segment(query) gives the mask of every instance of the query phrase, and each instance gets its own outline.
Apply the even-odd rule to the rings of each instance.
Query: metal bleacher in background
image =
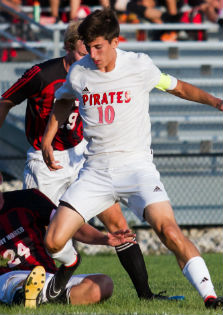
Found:
[[[223,196],[219,187],[223,187],[223,165],[222,161],[223,145],[223,118],[222,113],[209,106],[186,101],[175,97],[169,94],[154,89],[150,96],[150,113],[152,125],[152,145],[157,166],[161,173],[162,179],[168,190],[178,221],[182,224],[216,224],[223,223],[222,207],[223,203]],[[121,49],[147,53],[151,57],[156,65],[163,71],[195,85],[223,99],[223,53],[222,30],[215,24],[206,22],[201,25],[193,24],[167,24],[159,25],[147,23],[131,24],[121,24],[121,34],[128,40],[119,44]],[[0,92],[5,91],[28,68],[35,63],[46,59],[63,55],[63,35],[66,25],[58,25],[40,26],[28,19],[34,33],[39,35],[38,41],[28,41],[22,44],[18,40],[1,42],[0,48],[12,47],[19,49],[27,50],[33,54],[33,60],[28,62],[12,62],[0,64]],[[3,127],[0,131],[0,168],[21,179],[25,160],[25,153],[28,147],[24,133],[24,121],[25,103],[12,109]],[[167,31],[173,29],[187,31],[202,29],[207,33],[207,41],[184,41],[170,42],[150,41],[150,32],[163,30]],[[144,41],[136,41],[136,34],[138,30],[145,30],[148,39]],[[7,32],[7,25],[0,25],[0,35],[12,40]],[[188,196],[185,201],[183,195],[187,190]],[[210,191],[208,197],[206,191]],[[200,215],[203,210],[204,216]],[[132,220],[136,221],[134,215]]]

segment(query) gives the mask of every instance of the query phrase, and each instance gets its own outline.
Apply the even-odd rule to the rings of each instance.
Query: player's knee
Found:
[[[63,248],[64,244],[62,243],[60,238],[56,237],[52,237],[52,236],[48,234],[45,236],[44,243],[44,244],[46,248],[49,253],[55,253],[59,251]]]
[[[92,277],[92,279],[91,286],[89,291],[91,303],[96,303],[102,301],[102,300],[110,298],[113,292],[113,282],[111,278],[106,275],[96,275]]]
[[[109,231],[110,232],[112,233],[122,229],[123,230],[129,229],[129,228],[126,222],[124,221],[126,220],[116,220],[114,221],[108,223],[110,224],[107,224],[107,227]]]
[[[101,299],[107,299],[111,297],[113,292],[114,285],[112,279],[110,277],[106,275],[102,275],[103,278],[102,279],[103,284],[102,287],[103,287]]]

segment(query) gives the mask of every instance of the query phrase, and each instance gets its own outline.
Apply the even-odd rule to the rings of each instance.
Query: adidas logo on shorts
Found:
[[[162,191],[160,187],[156,186],[153,191],[153,192],[157,192]]]

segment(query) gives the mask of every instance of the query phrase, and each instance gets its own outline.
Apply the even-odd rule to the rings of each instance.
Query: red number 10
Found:
[[[97,108],[98,110],[99,116],[99,120],[98,122],[102,124],[104,123],[104,120],[107,124],[111,124],[114,120],[115,116],[115,112],[113,107],[109,105],[108,106],[107,105],[103,111],[103,107],[101,106]]]

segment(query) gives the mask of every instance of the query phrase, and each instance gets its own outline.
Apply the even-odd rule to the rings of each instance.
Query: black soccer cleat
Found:
[[[70,304],[70,288],[65,288],[65,290],[63,292],[56,301],[57,303],[64,304]]]
[[[223,297],[210,297],[205,300],[205,304],[206,308],[213,308],[211,309],[222,308],[223,310]]]
[[[59,301],[63,294],[66,289],[66,286],[68,282],[72,276],[74,272],[80,264],[81,260],[81,258],[80,254],[77,254],[77,258],[74,265],[67,267],[62,264],[49,282],[46,291],[46,296],[48,300],[48,301],[53,302]]]

